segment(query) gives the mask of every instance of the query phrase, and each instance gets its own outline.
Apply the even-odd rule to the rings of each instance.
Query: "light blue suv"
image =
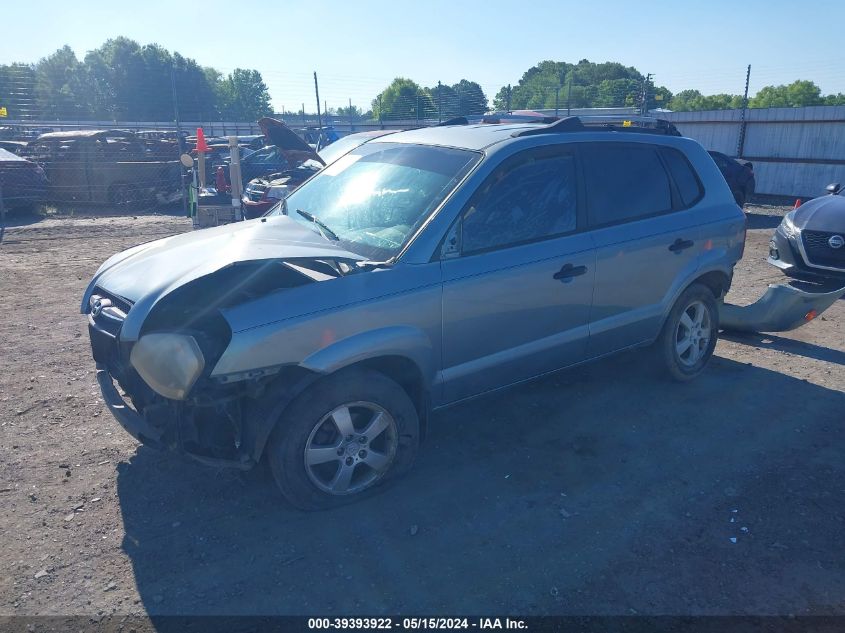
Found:
[[[718,308],[744,247],[745,219],[715,164],[703,147],[664,128],[594,126],[573,116],[551,124],[461,125],[412,130],[374,139],[332,163],[290,195],[269,217],[180,235],[136,247],[112,257],[97,271],[83,298],[101,390],[114,415],[131,434],[145,444],[180,451],[211,464],[249,468],[266,458],[285,497],[298,508],[325,508],[365,495],[411,468],[431,411],[528,379],[634,347],[653,345],[655,359],[677,380],[698,376],[713,353],[718,331]],[[118,394],[114,381],[130,396],[131,406]]]

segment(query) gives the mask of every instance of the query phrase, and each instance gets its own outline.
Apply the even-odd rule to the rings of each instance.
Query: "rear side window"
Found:
[[[680,151],[670,148],[663,147],[661,151],[672,178],[675,182],[682,205],[685,208],[689,207],[699,200],[703,193],[700,182],[688,160]]]
[[[596,143],[583,148],[584,174],[588,203],[590,225],[594,227],[621,223],[666,212],[672,210],[672,199],[669,178],[654,146],[639,144]]]

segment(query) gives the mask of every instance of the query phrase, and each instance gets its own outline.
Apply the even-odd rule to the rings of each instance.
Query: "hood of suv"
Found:
[[[838,195],[827,195],[812,200],[800,206],[794,213],[793,220],[798,229],[831,232],[845,232],[845,197]]]
[[[89,312],[89,300],[96,286],[134,304],[123,325],[120,337],[125,340],[135,340],[148,313],[160,299],[181,286],[232,265],[247,262],[278,260],[362,260],[363,258],[327,240],[308,227],[286,216],[275,216],[190,232],[143,244],[113,256],[100,267],[86,290],[81,307],[83,313]]]

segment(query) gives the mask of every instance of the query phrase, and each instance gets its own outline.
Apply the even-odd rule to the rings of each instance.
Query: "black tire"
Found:
[[[310,386],[285,409],[269,440],[266,454],[275,480],[284,497],[295,507],[305,510],[320,510],[343,505],[368,496],[408,471],[414,463],[419,447],[419,421],[416,409],[407,394],[397,383],[380,373],[369,370],[351,368],[329,376]],[[341,426],[329,414],[345,407],[357,433],[363,433],[368,423],[366,416],[376,407],[390,419],[390,426],[372,438],[373,444],[354,445],[356,441],[362,441],[363,435],[350,439],[339,434]],[[324,463],[309,466],[306,462],[306,450],[328,451],[328,447],[341,452]],[[326,487],[339,478],[343,469],[351,472],[348,492],[330,492],[320,487]],[[366,461],[366,449],[371,449],[370,456],[389,457],[382,472],[377,471]],[[362,489],[353,491],[354,485],[364,485]],[[316,442],[322,433],[324,440]]]
[[[734,191],[733,194],[736,202],[742,209],[746,203],[746,193],[743,191]]]
[[[703,371],[715,348],[718,336],[719,321],[717,301],[711,290],[702,284],[696,283],[686,289],[677,300],[667,318],[657,343],[656,349],[667,375],[676,381],[685,382],[696,377]],[[700,327],[695,328],[699,335],[690,335],[690,346],[683,351],[679,352],[686,339],[685,335],[691,329],[681,322],[685,313],[688,321],[695,322],[698,305],[705,310],[706,323],[703,319]]]

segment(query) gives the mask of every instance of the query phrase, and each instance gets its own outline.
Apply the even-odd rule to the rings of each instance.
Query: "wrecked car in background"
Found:
[[[414,462],[431,410],[569,366],[633,347],[654,344],[655,355],[670,377],[683,381],[697,377],[707,365],[718,339],[718,301],[727,291],[744,246],[745,219],[716,167],[700,144],[656,129],[634,134],[621,127],[591,128],[575,116],[550,124],[471,125],[417,129],[370,140],[319,171],[265,217],[145,243],[111,257],[97,270],[82,299],[103,399],[121,425],[143,444],[182,452],[209,464],[247,469],[266,458],[283,495],[298,508],[332,507],[369,493],[407,471]],[[115,386],[115,380],[131,401],[130,407]]]
[[[751,198],[755,194],[756,182],[753,170],[753,164],[749,161],[743,159],[733,158],[716,151],[708,151],[724,177],[738,205],[742,208]]]
[[[33,162],[4,149],[0,148],[0,196],[3,206],[7,210],[29,209],[45,200],[47,192],[48,182],[43,169]]]
[[[831,281],[840,285],[845,284],[845,200],[839,182],[827,186],[828,195],[812,199],[786,214],[774,233],[770,243],[768,262],[790,277],[813,281]]]
[[[26,156],[43,166],[50,184],[48,194],[50,201],[67,202],[108,203],[119,206],[130,207],[144,203],[155,204],[179,192],[181,185],[181,169],[175,144],[157,140],[140,140],[133,133],[117,130],[85,130],[45,133],[27,146]]]

